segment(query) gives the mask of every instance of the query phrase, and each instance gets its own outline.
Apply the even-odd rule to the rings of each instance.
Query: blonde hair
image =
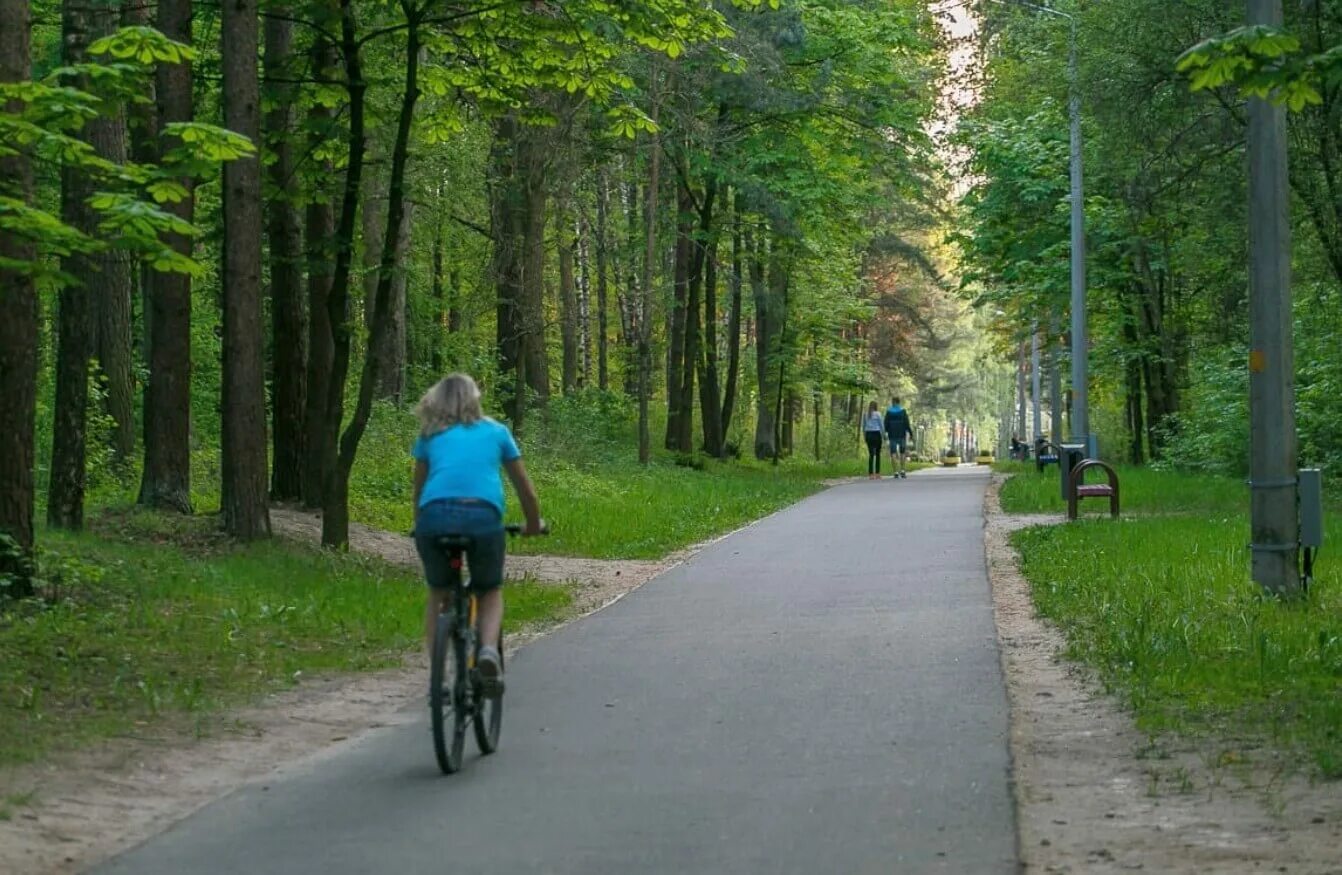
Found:
[[[415,409],[415,414],[419,420],[422,437],[429,437],[458,424],[469,425],[482,419],[481,393],[476,383],[468,374],[454,373],[445,377],[428,390],[421,399]]]

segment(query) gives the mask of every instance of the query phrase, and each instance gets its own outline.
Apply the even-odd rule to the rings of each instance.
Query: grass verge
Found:
[[[173,518],[137,513],[116,519],[113,531],[76,535],[47,531],[42,534],[47,599],[5,606],[0,614],[0,765],[13,764],[159,722],[178,720],[201,734],[220,711],[318,673],[374,670],[394,665],[420,645],[424,590],[415,572],[353,555],[334,555],[280,541],[244,546],[229,544],[214,534],[218,520]],[[558,618],[569,608],[569,594],[561,587],[522,583],[509,586],[508,622],[511,627]]]
[[[1170,730],[1211,739],[1218,759],[1230,763],[1264,746],[1284,753],[1288,760],[1330,778],[1342,778],[1342,570],[1324,562],[1306,602],[1288,605],[1263,595],[1248,578],[1248,524],[1243,514],[1218,511],[1226,496],[1216,487],[1189,496],[1185,490],[1199,488],[1188,477],[1147,471],[1131,480],[1147,485],[1151,510],[1191,510],[1201,496],[1201,512],[1156,518],[1090,521],[1024,530],[1012,536],[1039,610],[1066,632],[1071,656],[1095,667],[1108,688],[1126,700],[1142,729],[1155,733]],[[1342,515],[1332,514],[1329,522],[1342,525]]]
[[[1120,481],[1122,513],[1235,513],[1247,506],[1248,492],[1243,481],[1214,475],[1155,470],[1130,466],[1117,466]],[[1036,472],[1033,463],[1013,462],[993,465],[996,471],[1013,474],[1001,490],[1002,509],[1009,514],[1065,512],[1066,505],[1062,497],[1059,471],[1056,466],[1049,466],[1042,472]],[[1081,503],[1082,512],[1099,509],[1108,512],[1108,501],[1090,501]],[[1103,472],[1090,471],[1086,482],[1103,482]]]

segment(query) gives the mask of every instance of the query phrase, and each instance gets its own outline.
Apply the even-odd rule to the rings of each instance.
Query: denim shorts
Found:
[[[483,501],[451,500],[435,500],[420,508],[415,533],[415,543],[423,564],[427,583],[432,588],[445,588],[451,584],[451,572],[448,553],[435,545],[436,538],[446,535],[459,535],[472,538],[475,546],[466,555],[472,591],[489,591],[502,586],[506,538],[500,513],[493,505]]]

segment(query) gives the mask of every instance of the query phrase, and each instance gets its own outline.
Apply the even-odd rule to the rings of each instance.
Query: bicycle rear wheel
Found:
[[[464,732],[457,730],[461,720],[459,716],[462,686],[459,680],[465,665],[457,657],[455,625],[451,614],[443,613],[438,617],[430,666],[430,711],[435,754],[441,770],[444,774],[451,774],[460,769],[463,752]]]
[[[500,736],[503,710],[503,697],[501,692],[496,696],[484,696],[477,693],[476,701],[478,705],[474,721],[475,735],[478,747],[482,755],[489,755],[497,750]],[[500,668],[503,668],[504,641],[501,633],[498,646],[500,658]]]

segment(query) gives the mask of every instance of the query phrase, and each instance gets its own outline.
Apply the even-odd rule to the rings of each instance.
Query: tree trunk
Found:
[[[640,463],[646,465],[651,461],[649,417],[649,398],[651,390],[651,336],[652,288],[656,257],[656,211],[659,181],[661,143],[656,128],[659,112],[658,96],[656,92],[657,70],[655,64],[651,72],[652,92],[651,118],[654,130],[649,146],[649,174],[644,211],[645,246],[639,295],[640,302],[637,332],[638,372],[638,434]]]
[[[689,189],[683,184],[676,186],[677,201],[676,228],[673,262],[673,303],[669,318],[667,373],[667,418],[665,442],[666,449],[689,452],[691,448],[682,444],[682,439],[690,430],[680,427],[685,408],[682,398],[685,388],[685,381],[682,371],[684,367],[688,304],[693,246],[693,201]],[[692,376],[689,386],[692,394]]]
[[[544,281],[548,162],[546,138],[535,130],[529,130],[522,136],[523,232],[521,316],[522,334],[521,354],[525,379],[518,382],[525,385],[543,406],[548,399],[550,390],[546,335]]]
[[[638,207],[640,200],[637,182],[632,182],[625,188],[627,208],[626,213],[629,257],[625,293],[621,298],[622,357],[623,384],[626,394],[637,398],[641,391],[638,344],[640,307],[639,303],[643,298],[640,288],[638,261],[634,254],[640,241],[640,228],[638,222]],[[646,191],[642,200],[646,203]]]
[[[704,304],[704,327],[703,354],[700,358],[703,370],[700,379],[701,422],[705,452],[718,458],[723,455],[722,405],[719,388],[718,361],[719,353],[717,331],[718,318],[717,295],[717,275],[718,237],[715,232],[706,243],[707,251],[703,272]]]
[[[498,394],[515,431],[520,429],[525,409],[525,388],[522,352],[522,249],[524,206],[519,166],[519,122],[510,114],[497,122],[490,157],[491,168],[489,189],[493,246],[492,272],[496,285],[497,316],[496,321],[497,363],[500,383]]]
[[[408,21],[404,88],[392,156],[385,229],[373,310],[374,317],[355,410],[350,423],[340,438],[336,468],[328,483],[324,508],[322,541],[324,545],[343,548],[348,546],[348,505],[349,481],[359,444],[366,428],[381,370],[386,365],[378,351],[387,349],[384,344],[392,320],[391,299],[395,264],[406,203],[406,168],[415,107],[419,96],[418,77],[420,50],[419,11],[407,2],[401,5]],[[354,44],[352,18],[347,18],[345,36],[347,65],[352,59],[351,82],[361,77],[358,49]],[[363,131],[361,117],[357,128],[361,139]]]
[[[343,421],[343,401],[351,354],[352,319],[349,310],[349,296],[356,224],[366,145],[365,102],[367,84],[363,78],[361,48],[358,38],[352,0],[339,0],[341,28],[341,50],[349,99],[348,114],[349,118],[347,159],[340,215],[335,235],[335,262],[327,305],[333,340],[331,376],[329,380],[323,441],[322,545],[340,549],[348,544],[348,479],[338,475],[340,427]]]
[[[782,282],[781,255],[775,250],[769,254],[769,276],[765,276],[765,244],[761,237],[755,240],[750,269],[750,276],[755,306],[758,401],[754,451],[757,459],[766,460],[775,458],[777,447],[775,433],[776,417],[774,400],[780,388],[775,381],[775,333],[776,317],[770,300]]]
[[[578,223],[575,231],[577,235],[576,252],[578,266],[577,279],[577,305],[578,343],[580,363],[577,381],[578,388],[584,389],[590,386],[592,362],[591,335],[591,276],[590,229],[585,210],[580,210]]]
[[[571,233],[566,207],[557,210],[556,225],[559,271],[559,297],[561,329],[562,359],[561,387],[564,394],[571,394],[577,386],[578,372],[578,319],[574,265],[576,242]]]
[[[736,400],[740,358],[743,279],[742,266],[743,249],[741,219],[741,198],[739,194],[735,198],[733,221],[731,299],[727,338],[728,366],[723,395],[721,420],[722,450],[726,451],[726,437],[730,431]]]
[[[144,467],[138,500],[141,505],[190,514],[191,279],[188,275],[150,272],[146,276],[146,313],[149,375],[144,395]],[[193,88],[191,63],[185,60],[178,64],[160,63],[156,71],[157,117],[160,128],[172,123],[193,121]],[[192,43],[192,9],[190,0],[159,0],[157,29],[174,41]],[[189,192],[181,202],[164,204],[162,208],[187,222],[194,222],[194,183],[189,177],[177,180]],[[192,240],[185,235],[167,234],[164,241],[176,251],[188,257],[192,252]],[[172,148],[179,144],[170,140],[164,147]]]
[[[693,420],[696,372],[701,366],[701,343],[702,333],[700,303],[704,279],[704,268],[709,246],[709,236],[712,232],[717,184],[716,177],[710,176],[706,184],[693,235],[689,241],[688,290],[685,309],[683,373],[680,391],[680,414],[678,418],[678,444],[683,452],[691,452],[693,448]],[[716,397],[716,386],[712,394]],[[693,206],[692,197],[688,203]],[[714,398],[714,408],[718,404]]]
[[[129,145],[129,156],[139,164],[157,164],[159,149],[158,126],[156,116],[157,90],[154,78],[150,77],[145,84],[144,101],[128,103],[124,108]],[[137,347],[141,361],[148,363],[150,357],[149,342],[152,302],[150,298],[149,274],[153,271],[149,265],[141,263],[130,268],[130,298],[127,302],[129,325],[128,351],[132,369]],[[155,9],[141,0],[122,0],[121,25],[127,27],[153,27]],[[133,416],[134,410],[134,380],[133,376],[129,385],[130,398],[127,402],[132,412],[132,435],[128,438],[117,435],[118,446],[128,445],[133,455],[135,440]],[[141,330],[137,338],[133,322],[133,302],[137,296],[141,303]],[[115,403],[111,383],[116,378],[109,376],[109,411],[120,427],[121,415],[110,409]],[[100,326],[100,346],[104,335],[110,339],[114,329],[109,325],[105,332]],[[100,354],[114,360],[116,354],[110,352]],[[104,369],[109,370],[110,366],[105,364]],[[128,455],[123,461],[131,461]]]
[[[821,418],[823,397],[823,393],[818,390],[814,392],[813,399],[814,431],[813,429],[813,449],[814,461],[821,462]]]
[[[331,190],[327,186],[334,173],[333,163],[328,159],[322,162],[319,175],[320,187],[306,208],[305,223],[305,252],[308,268],[308,334],[304,423],[304,452],[301,489],[304,506],[310,508],[322,507],[323,502],[323,461],[326,457],[327,411],[333,356],[333,338],[329,304],[334,270],[332,240],[335,235],[335,218],[330,200]],[[334,111],[315,103],[307,115],[310,131],[309,148],[314,150],[331,136],[329,129],[334,121]],[[315,39],[311,53],[311,65],[315,75],[331,76],[336,63],[333,45],[320,34]]]
[[[381,259],[381,241],[386,222],[387,178],[381,155],[381,146],[376,129],[369,138],[366,157],[360,218],[361,222],[360,236],[362,248],[361,259],[362,314],[365,333],[370,329],[375,317],[376,290],[378,281],[378,270]]]
[[[224,260],[222,281],[223,315],[222,442],[222,511],[225,530],[235,537],[248,540],[269,536],[264,356],[260,268],[262,257],[261,161],[258,154],[225,163],[223,173]],[[260,103],[258,65],[259,18],[256,0],[230,0],[223,4],[221,21],[224,125],[258,144],[260,140]]]
[[[443,192],[441,186],[436,193],[435,199],[440,207],[436,211],[431,260],[431,295],[435,309],[430,347],[430,365],[435,376],[444,372],[444,362],[443,349],[445,341],[445,334],[451,331],[449,306],[444,273],[444,225],[442,211]]]
[[[407,351],[406,311],[414,205],[406,198],[397,234],[389,305],[387,329],[384,335],[384,348],[378,353],[381,359],[377,397],[400,403],[404,400]]]
[[[112,446],[119,463],[129,464],[135,448],[132,299],[134,285],[132,260],[125,251],[113,249],[91,257],[93,272],[88,289],[93,310],[93,355],[97,357],[105,392],[105,408],[113,423]],[[85,126],[86,137],[98,156],[119,165],[128,160],[125,107],[117,105],[105,115],[89,120]],[[115,32],[119,26],[120,10],[112,0],[87,6],[91,40]]]
[[[281,80],[293,77],[292,23],[281,17],[291,13],[287,4],[280,4],[265,21],[265,62],[271,108],[266,117],[266,137],[271,154],[267,233],[269,238],[272,332],[273,465],[271,495],[276,501],[293,501],[302,497],[305,431],[307,340],[303,301],[302,232],[296,201],[299,193],[291,141],[295,133],[293,124],[294,88]]]
[[[97,281],[91,259],[77,253],[61,258],[61,268],[71,278],[59,291],[58,336],[47,518],[53,528],[82,529],[86,478],[86,452],[89,367],[93,343],[94,295]],[[66,165],[61,168],[61,219],[74,229],[96,237],[96,217],[86,202],[93,193],[91,181],[82,168]],[[62,33],[62,61],[69,66],[85,63],[88,43],[94,38],[88,8],[79,0],[64,0],[61,9]],[[65,80],[70,87],[86,88],[88,83],[81,78]]]
[[[597,305],[597,356],[598,388],[603,392],[609,389],[608,348],[608,329],[607,220],[609,201],[608,180],[604,167],[599,173],[596,212],[596,241],[595,245]]]
[[[5,265],[30,265],[36,258],[35,246],[26,238],[0,229],[0,343],[0,446],[0,580],[8,584],[0,590],[0,597],[23,598],[32,594],[34,530],[34,435],[38,368],[38,299],[32,275]],[[28,0],[0,0],[0,20],[7,24],[0,28],[0,84],[25,81],[30,75],[30,12]],[[6,182],[9,196],[28,202],[32,195],[33,177],[28,157],[22,150],[0,155],[0,178]],[[5,108],[18,114],[24,107],[15,100]]]

